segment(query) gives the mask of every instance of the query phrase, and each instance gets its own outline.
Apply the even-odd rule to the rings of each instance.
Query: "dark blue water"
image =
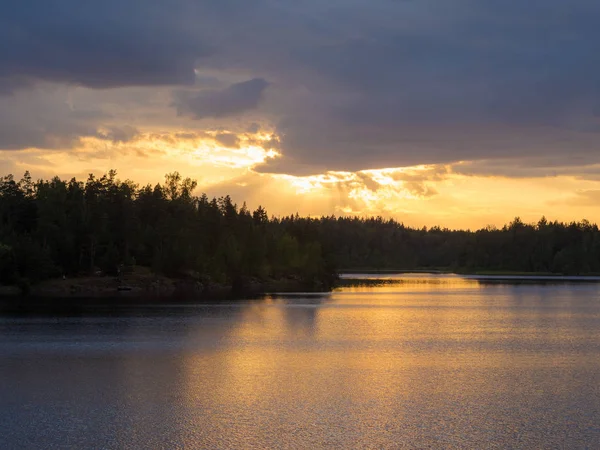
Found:
[[[349,288],[326,295],[296,295],[225,305],[126,308],[117,314],[70,317],[0,317],[0,449],[108,448],[451,448],[600,449],[600,285],[594,283],[510,284],[448,276],[412,275],[397,285]]]

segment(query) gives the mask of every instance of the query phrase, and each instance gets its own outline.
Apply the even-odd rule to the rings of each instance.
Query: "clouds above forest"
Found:
[[[85,136],[114,141],[130,140],[140,130],[220,128],[235,132],[256,123],[267,124],[277,133],[280,158],[270,158],[257,170],[274,173],[305,174],[471,161],[482,171],[501,159],[503,172],[548,176],[568,166],[575,159],[582,168],[600,163],[600,59],[598,55],[600,4],[593,0],[533,0],[525,2],[513,0],[420,0],[249,1],[235,0],[143,0],[84,2],[77,0],[23,0],[0,4],[0,39],[9,45],[0,46],[0,149],[69,147]],[[68,98],[77,85],[81,99],[74,105]],[[524,161],[538,161],[529,173],[524,168]],[[235,145],[235,137],[221,137],[225,145]],[[135,96],[145,91],[148,101]],[[39,86],[55,86],[50,93]]]
[[[197,93],[193,94],[183,91],[176,94],[176,98],[174,105],[180,115],[189,116],[195,119],[201,119],[207,117],[221,118],[225,117],[234,116],[250,110],[256,109],[268,84],[266,80],[259,78],[249,80],[233,84],[222,90],[218,90],[204,89]]]

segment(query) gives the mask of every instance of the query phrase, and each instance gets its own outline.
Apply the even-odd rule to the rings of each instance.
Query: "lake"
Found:
[[[88,448],[92,449],[147,448],[451,448],[600,449],[600,284],[593,282],[520,279],[510,280],[415,274],[388,276],[385,283],[367,282],[326,294],[271,295],[263,299],[225,304],[121,307],[114,312],[55,316],[3,315],[0,319],[0,449]]]

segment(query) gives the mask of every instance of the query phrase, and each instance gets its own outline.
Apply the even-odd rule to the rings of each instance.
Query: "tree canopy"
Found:
[[[23,279],[33,282],[64,275],[73,276],[92,273],[117,274],[122,267],[139,265],[149,267],[156,273],[174,277],[205,277],[215,282],[235,285],[248,277],[260,279],[294,277],[310,285],[329,287],[335,274],[315,235],[306,235],[286,221],[269,217],[262,206],[251,212],[245,205],[238,207],[229,196],[210,199],[205,195],[195,196],[196,182],[177,173],[167,174],[163,184],[139,186],[129,180],[119,181],[114,170],[99,178],[91,174],[86,181],[53,179],[33,182],[27,172],[19,182],[11,174],[0,179],[0,283],[13,284]]]
[[[331,286],[337,270],[352,269],[443,269],[459,271],[510,271],[573,274],[600,273],[600,233],[597,226],[587,221],[564,223],[542,219],[536,224],[526,224],[518,218],[501,228],[488,227],[475,231],[453,230],[438,227],[421,229],[408,227],[397,221],[380,218],[334,217],[309,218],[296,216],[270,217],[262,206],[251,212],[244,203],[240,208],[228,196],[210,199],[204,194],[195,196],[196,182],[177,173],[167,174],[163,184],[140,186],[129,180],[120,181],[115,170],[101,177],[89,176],[86,181],[54,179],[34,182],[28,172],[18,181],[11,174],[0,178],[0,284],[14,284],[22,280],[34,283],[48,278],[95,273],[117,274],[122,267],[143,266],[150,268],[156,273],[174,277],[191,276],[208,278],[216,282],[234,285],[249,277],[260,279],[295,277],[308,285]]]
[[[517,217],[510,223],[500,228],[489,226],[475,231],[455,230],[437,227],[419,229],[407,227],[397,221],[378,218],[340,218],[330,217],[319,220],[323,235],[328,237],[324,240],[326,250],[331,252],[332,259],[339,269],[369,268],[374,269],[442,269],[460,272],[477,272],[482,271],[548,273],[575,275],[580,274],[600,273],[600,233],[597,226],[586,220],[568,223],[549,221],[543,216],[537,223],[527,224]]]

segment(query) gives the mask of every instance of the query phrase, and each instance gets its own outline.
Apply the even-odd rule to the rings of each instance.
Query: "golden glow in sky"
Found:
[[[261,173],[258,166],[270,159],[278,159],[277,140],[271,133],[252,133],[236,134],[226,131],[187,132],[177,130],[159,133],[146,132],[127,142],[115,142],[93,138],[83,138],[75,149],[48,151],[32,149],[16,152],[0,152],[10,171],[18,176],[28,169],[35,178],[47,178],[55,175],[85,179],[89,173],[102,174],[112,168],[117,168],[119,177],[131,179],[141,184],[161,182],[165,173],[175,171],[198,180],[199,190],[217,196],[230,194],[240,204],[245,200],[252,209],[263,204],[271,214],[282,215],[298,213],[302,215],[341,215],[380,216],[394,218],[412,226],[428,226],[439,225],[454,228],[476,228],[491,225],[500,226],[518,215],[525,221],[537,221],[543,214],[551,219],[600,221],[600,181],[586,180],[570,175],[549,177],[519,178],[461,174],[461,165],[429,165],[351,172],[333,171],[307,176]]]
[[[199,188],[211,195],[230,195],[239,203],[246,200],[249,207],[263,205],[273,214],[350,214],[392,217],[415,226],[479,227],[504,224],[517,216],[526,221],[537,221],[544,214],[550,219],[600,221],[600,65],[596,64],[600,11],[592,0],[547,5],[541,2],[473,2],[473,8],[460,8],[446,1],[412,2],[375,0],[326,2],[253,2],[251,7],[225,13],[210,2],[185,1],[175,9],[170,2],[128,2],[131,14],[122,14],[120,2],[103,2],[102,14],[74,0],[55,2],[36,0],[42,8],[32,8],[29,2],[15,1],[4,11],[10,48],[0,68],[0,173],[19,175],[28,169],[35,178],[86,176],[116,169],[120,177],[144,184],[161,182],[165,173],[176,171],[197,180]]]

